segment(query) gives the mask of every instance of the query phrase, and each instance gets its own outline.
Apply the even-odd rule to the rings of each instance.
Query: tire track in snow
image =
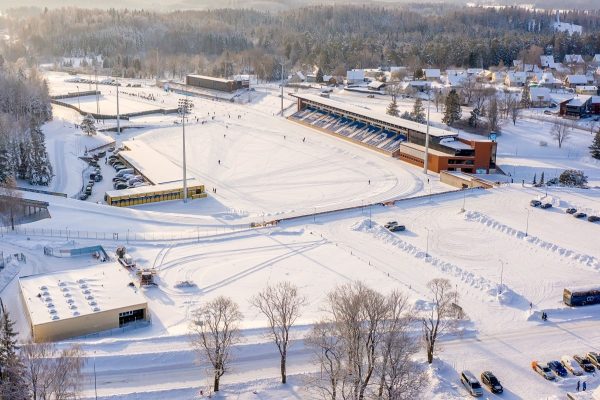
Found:
[[[518,230],[500,222],[482,213],[475,211],[467,211],[465,214],[465,220],[480,223],[489,228],[519,239],[525,240],[531,244],[550,252],[557,253],[563,257],[568,258],[581,264],[592,268],[596,270],[600,270],[600,260],[594,256],[580,253],[574,250],[565,248],[557,244],[545,241],[535,236],[525,234],[525,232]]]

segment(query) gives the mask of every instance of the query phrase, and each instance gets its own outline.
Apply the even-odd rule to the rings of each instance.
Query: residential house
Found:
[[[565,100],[560,103],[560,115],[569,117],[573,117],[580,118],[589,113],[589,109],[591,108],[592,96],[580,95],[569,100]]]
[[[553,55],[542,55],[544,56],[540,56],[540,62],[542,67],[547,68],[554,69],[556,64]]]
[[[452,88],[458,88],[462,87],[464,83],[469,77],[466,72],[462,72],[464,73],[457,73],[449,74],[447,75],[445,80],[447,85],[451,87]]]
[[[419,92],[423,92],[430,89],[431,87],[431,82],[427,81],[416,81],[412,80],[414,81],[404,82],[402,86],[404,90],[409,89],[409,88],[415,90]]]
[[[566,54],[564,59],[564,63],[568,65],[575,64],[583,64],[584,62],[584,60],[582,56],[578,54]]]
[[[595,55],[592,60],[592,64],[593,63],[597,65],[600,65],[600,54],[595,54]]]
[[[575,90],[577,94],[592,95],[598,95],[598,88],[597,86],[589,85],[579,85],[581,86],[576,86]]]
[[[521,87],[525,85],[527,81],[528,77],[527,73],[526,72],[518,71],[520,72],[509,71],[506,75],[504,82],[505,85],[511,87]]]
[[[496,71],[492,73],[491,82],[496,83],[504,83],[506,76],[506,72],[504,71]]]
[[[346,83],[349,85],[365,82],[365,74],[364,70],[360,69],[353,69],[348,71],[347,70],[346,79]]]
[[[423,69],[424,75],[427,81],[440,81],[441,77],[441,73],[440,69]]]
[[[588,83],[588,78],[584,75],[567,75],[564,81],[564,85],[571,88],[575,88],[576,86],[583,85],[587,85]]]
[[[372,80],[367,86],[369,90],[375,91],[379,91],[385,87],[387,83],[376,80]]]
[[[550,72],[546,72],[542,73],[541,77],[534,77],[533,82],[538,84],[539,86],[552,89],[557,89],[561,87],[562,87],[563,83],[560,79],[555,78],[553,74]]]
[[[530,87],[529,94],[531,105],[533,107],[547,107],[552,103],[551,94],[551,90],[546,87]]]
[[[592,96],[592,98],[590,104],[590,110],[591,114],[598,115],[600,115],[600,96]]]

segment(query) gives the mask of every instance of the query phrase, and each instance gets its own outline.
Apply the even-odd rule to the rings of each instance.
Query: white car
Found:
[[[563,356],[562,356],[560,360],[564,367],[570,372],[574,375],[579,376],[583,375],[584,373],[583,369],[580,366],[571,356],[565,355]]]

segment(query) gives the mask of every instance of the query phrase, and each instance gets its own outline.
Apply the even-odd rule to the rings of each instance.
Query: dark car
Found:
[[[90,196],[87,193],[83,192],[79,195],[79,199],[81,200],[85,200]]]
[[[106,155],[106,151],[101,151],[97,154],[98,156],[99,157],[105,157]]]
[[[600,217],[593,215],[587,218],[589,222],[596,222],[600,221]]]
[[[584,370],[586,372],[593,372],[596,370],[595,369],[594,365],[590,362],[590,360],[585,357],[574,355],[573,358]]]
[[[94,181],[96,182],[100,182],[103,178],[104,177],[100,174],[96,174],[94,177]]]
[[[559,376],[564,377],[568,375],[568,372],[564,367],[559,361],[549,361],[548,366],[555,374]]]
[[[92,194],[92,186],[88,186],[90,185],[86,186],[84,193],[85,191],[85,194],[90,195]]]
[[[118,190],[127,189],[128,187],[127,183],[122,182],[118,182],[114,184],[114,189]]]
[[[545,203],[541,205],[540,208],[545,209],[547,209],[552,208],[552,204],[550,203]]]
[[[394,226],[398,225],[398,222],[396,221],[389,221],[383,226],[387,229],[389,229]]]
[[[541,201],[537,200],[531,200],[530,202],[530,206],[534,207],[538,207],[542,205]]]
[[[586,355],[587,358],[595,367],[600,368],[600,354],[596,352],[588,352]]]
[[[498,394],[503,392],[503,388],[500,382],[491,371],[484,371],[481,375],[481,381],[483,385],[487,386],[492,393],[494,393]]]
[[[588,217],[587,216],[587,214],[582,212],[578,212],[572,215],[574,216],[574,217],[579,219],[584,218]]]
[[[567,208],[566,211],[567,214],[575,214],[577,211],[577,209],[573,208]]]
[[[399,232],[407,230],[405,229],[407,228],[403,225],[396,225],[389,228],[390,233],[391,232]]]

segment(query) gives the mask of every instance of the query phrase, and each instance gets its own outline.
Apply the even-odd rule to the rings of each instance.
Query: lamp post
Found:
[[[526,224],[526,228],[525,237],[528,237],[528,233],[529,219],[530,209],[528,208],[526,208],[527,214]]]
[[[77,95],[78,107],[81,112],[80,99],[80,94],[79,87],[80,86],[76,85],[77,91]]]
[[[97,400],[98,396],[97,395],[97,384],[96,367],[95,363],[96,355],[96,351],[94,351],[93,367],[94,377],[94,384],[95,400]]]
[[[186,153],[185,126],[186,115],[190,112],[194,105],[192,101],[186,97],[179,100],[178,105],[178,110],[182,117],[182,140],[183,144],[182,148],[183,156],[183,197],[184,203],[187,203],[187,176]]]
[[[117,77],[116,86],[116,95],[117,115],[117,134],[119,134],[121,133],[120,124],[120,118],[119,99],[119,82]]]
[[[427,232],[426,241],[426,253],[425,258],[427,259],[429,256],[429,234],[430,232],[429,228],[425,228]]]
[[[499,260],[501,264],[500,281],[500,285],[499,294],[501,294],[503,289],[503,277],[504,261],[501,259],[499,259]]]

